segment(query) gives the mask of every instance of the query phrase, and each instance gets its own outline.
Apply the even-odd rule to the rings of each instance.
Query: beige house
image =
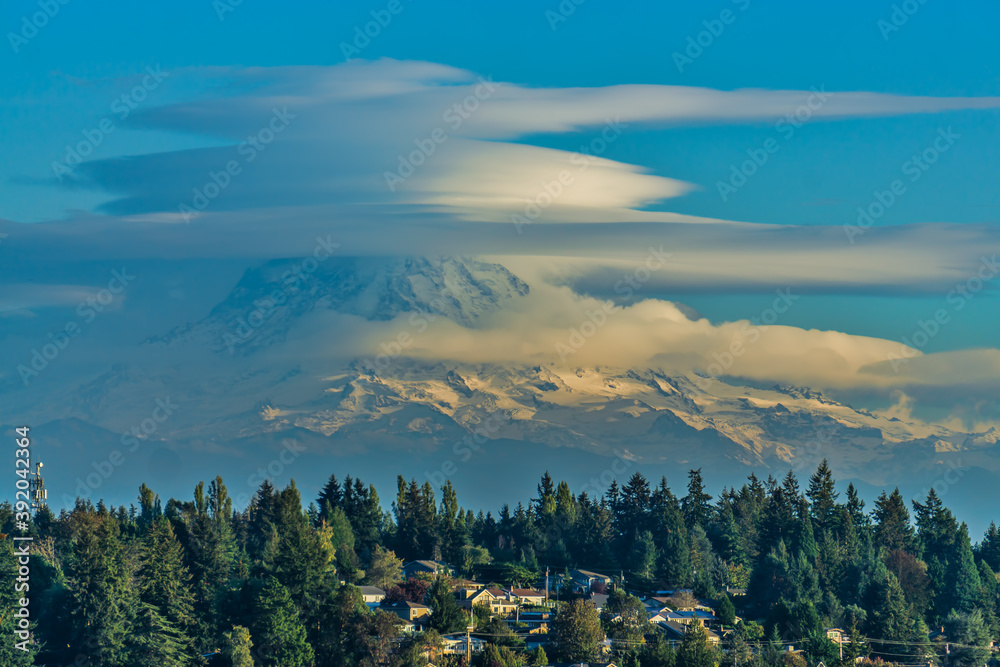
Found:
[[[465,609],[471,609],[476,606],[484,606],[489,609],[492,614],[504,616],[515,613],[520,605],[520,601],[508,599],[506,592],[499,589],[484,589],[475,592],[465,598],[459,598],[459,606]]]
[[[545,596],[544,592],[533,589],[517,588],[513,588],[507,591],[508,598],[521,602],[522,604],[543,605],[545,601]]]

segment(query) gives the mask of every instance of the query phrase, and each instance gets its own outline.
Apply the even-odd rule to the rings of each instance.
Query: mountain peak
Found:
[[[325,309],[374,321],[390,320],[402,314],[420,312],[441,316],[467,328],[474,328],[481,317],[502,309],[515,299],[528,294],[529,286],[501,265],[472,258],[452,257],[431,258],[415,257],[335,257],[322,262],[310,271],[307,261],[294,259],[273,260],[246,271],[225,299],[214,307],[208,316],[201,321],[175,328],[166,334],[145,341],[173,346],[188,340],[202,341],[218,353],[246,355],[275,343],[283,342],[296,321],[314,310]]]

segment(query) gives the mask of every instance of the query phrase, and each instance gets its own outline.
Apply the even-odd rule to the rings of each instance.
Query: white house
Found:
[[[372,609],[380,604],[385,597],[385,591],[380,588],[373,586],[359,586],[365,604]]]

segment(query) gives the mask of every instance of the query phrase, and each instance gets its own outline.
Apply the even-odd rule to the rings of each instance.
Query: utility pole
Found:
[[[549,568],[547,565],[546,569],[545,588],[545,601],[547,606],[549,599]]]
[[[474,612],[470,609],[470,623],[467,627],[466,640],[467,647],[466,658],[466,667],[471,667],[471,630],[473,626],[474,620]]]

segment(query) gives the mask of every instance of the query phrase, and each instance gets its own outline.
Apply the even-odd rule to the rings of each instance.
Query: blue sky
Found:
[[[296,213],[275,183],[313,205],[335,204],[338,214],[389,202],[395,215],[372,217],[369,241],[383,235],[399,214],[443,216],[447,224],[478,215],[503,220],[496,207],[472,213],[458,205],[453,189],[421,180],[409,199],[350,199],[352,187],[325,197],[313,167],[343,160],[329,173],[374,181],[432,127],[451,85],[473,86],[481,75],[512,89],[512,113],[539,116],[549,97],[568,101],[552,124],[523,122],[512,130],[500,117],[475,118],[459,131],[475,142],[441,177],[459,183],[467,165],[494,164],[501,144],[573,152],[599,138],[606,127],[599,116],[571,120],[574,90],[631,84],[745,92],[688,112],[633,120],[600,156],[610,161],[607,200],[592,207],[595,221],[621,222],[612,212],[657,212],[788,228],[763,241],[751,230],[744,245],[727,225],[700,225],[676,251],[710,267],[681,271],[648,288],[647,295],[683,302],[715,323],[753,317],[768,306],[774,289],[791,284],[803,297],[781,324],[901,341],[944,304],[953,285],[974,274],[982,254],[997,250],[1000,123],[1000,53],[993,47],[1000,6],[985,2],[847,2],[831,6],[749,0],[684,4],[586,2],[456,2],[400,0],[393,15],[388,1],[309,3],[277,8],[270,2],[181,1],[164,6],[68,1],[31,37],[19,41],[24,19],[41,11],[39,2],[7,2],[0,13],[6,43],[0,49],[0,152],[0,219],[8,220],[3,279],[13,284],[45,282],[39,258],[74,259],[76,234],[83,232],[101,260],[149,255],[211,258],[220,238],[200,228],[155,227],[165,210],[150,188],[184,193],[240,143],[236,127],[255,127],[281,99],[295,99],[359,76],[391,86],[418,83],[426,102],[396,88],[392,100],[370,104],[378,118],[428,117],[392,137],[394,127],[332,128],[321,137],[315,117],[295,125],[248,180],[220,196],[203,220],[242,225],[251,240],[218,256],[263,257],[291,227],[262,222],[265,209]],[[611,254],[595,226],[571,224],[564,217],[510,239],[460,228],[455,236],[463,251],[525,257],[579,247],[561,273],[569,284],[593,286],[590,267],[628,260],[627,241],[644,253],[647,241],[673,239],[674,229],[622,227],[621,247]],[[995,347],[1000,315],[990,281],[920,352],[928,353]],[[51,163],[108,119],[114,126],[72,178],[55,183]],[[906,179],[905,193],[854,244],[842,229],[897,179]],[[345,70],[343,51],[374,14],[392,18],[356,55],[377,69]],[[765,145],[778,146],[738,190],[721,197],[718,183]],[[812,90],[833,92],[835,100],[790,132],[775,125],[806,102]],[[908,180],[905,164],[935,143],[942,131],[956,138],[915,181]],[[142,84],[151,68],[169,75],[148,88],[127,118],[121,118],[114,101]],[[818,267],[795,259],[804,247],[816,247]],[[711,255],[696,252],[717,242],[719,271],[711,271]],[[106,224],[128,232],[93,242]],[[848,105],[847,93],[886,94],[900,98],[862,97]],[[23,223],[46,223],[44,234],[26,234]],[[641,106],[653,93],[644,88],[628,98]],[[82,270],[59,284],[85,283],[91,278]],[[308,152],[315,141],[329,141],[329,152]],[[322,113],[337,114],[336,100]],[[701,38],[701,51],[687,49]]]

